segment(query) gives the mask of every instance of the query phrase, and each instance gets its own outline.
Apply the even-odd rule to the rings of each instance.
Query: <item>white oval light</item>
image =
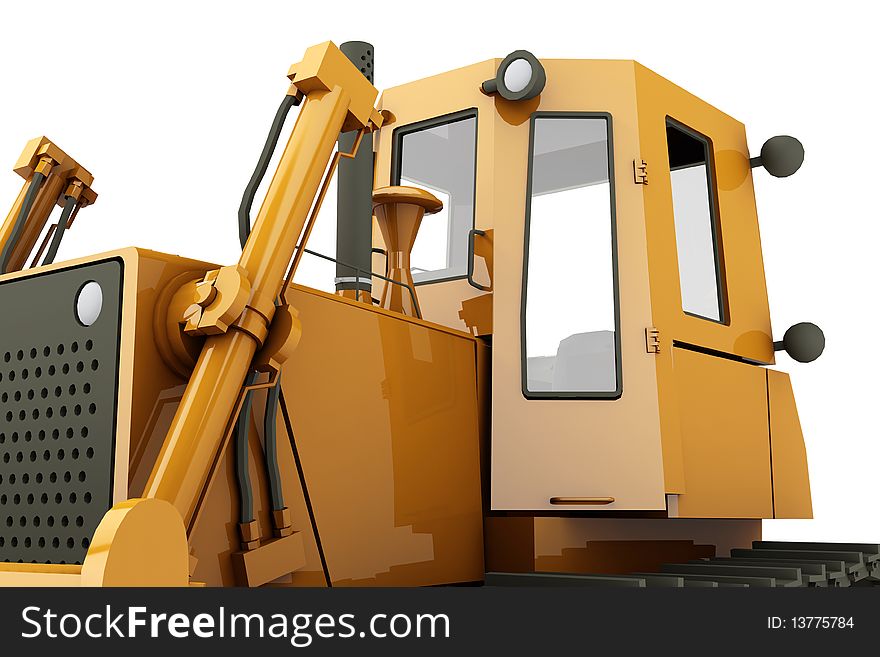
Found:
[[[518,93],[524,90],[527,86],[532,78],[533,73],[531,64],[525,59],[519,58],[510,63],[506,69],[503,78],[505,87],[512,93]]]
[[[88,281],[80,290],[77,296],[75,307],[77,320],[84,326],[90,326],[95,323],[101,313],[103,302],[103,294],[101,286],[96,281]]]

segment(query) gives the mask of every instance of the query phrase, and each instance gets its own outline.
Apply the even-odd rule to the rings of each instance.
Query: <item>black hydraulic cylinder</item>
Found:
[[[372,229],[373,143],[371,134],[364,134],[355,158],[341,158],[338,165],[337,206],[336,291],[357,290],[371,293]],[[355,64],[372,84],[374,78],[374,50],[371,44],[359,41],[342,43],[340,50]],[[353,131],[339,135],[338,148],[340,152],[350,152],[354,145],[357,133]]]

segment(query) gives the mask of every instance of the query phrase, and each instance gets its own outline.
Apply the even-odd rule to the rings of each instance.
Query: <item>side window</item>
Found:
[[[528,398],[617,398],[621,392],[619,322],[617,308],[615,233],[611,171],[610,118],[605,115],[578,115],[540,114],[533,117],[525,237],[523,297],[523,393]]]
[[[668,118],[666,128],[681,293],[683,309],[686,313],[717,322],[725,322],[721,268],[721,255],[715,211],[713,183],[709,157],[710,146],[707,138]]]
[[[394,184],[420,187],[430,192],[443,202],[443,210],[423,219],[411,256],[413,279],[416,284],[467,276],[467,260],[468,234],[474,223],[475,171],[476,157],[476,112],[470,111],[402,128],[396,134],[394,165]]]

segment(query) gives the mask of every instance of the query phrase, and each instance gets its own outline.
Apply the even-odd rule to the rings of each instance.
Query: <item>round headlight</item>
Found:
[[[533,76],[533,71],[530,63],[523,58],[513,60],[504,72],[504,86],[510,91],[514,93],[518,93],[522,91],[527,87]]]
[[[531,99],[540,94],[546,84],[546,75],[543,67],[537,58],[529,52],[524,50],[519,50],[511,53],[504,58],[499,67],[495,78],[485,81],[482,85],[483,92],[489,94],[497,93],[507,100],[515,101]]]
[[[75,306],[76,317],[80,324],[87,327],[93,325],[97,320],[101,312],[103,304],[103,292],[100,284],[95,281],[89,281],[81,287],[76,297]]]

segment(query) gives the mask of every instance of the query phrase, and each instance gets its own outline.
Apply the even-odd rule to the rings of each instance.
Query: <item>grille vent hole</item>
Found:
[[[0,352],[0,463],[14,470],[0,472],[0,562],[81,563],[89,546],[92,531],[103,514],[106,495],[102,490],[90,491],[90,486],[100,485],[101,476],[93,477],[99,443],[93,443],[94,437],[104,433],[96,423],[101,399],[93,396],[94,377],[102,370],[100,343],[89,339],[47,344],[30,344]],[[102,503],[93,506],[96,497]]]

